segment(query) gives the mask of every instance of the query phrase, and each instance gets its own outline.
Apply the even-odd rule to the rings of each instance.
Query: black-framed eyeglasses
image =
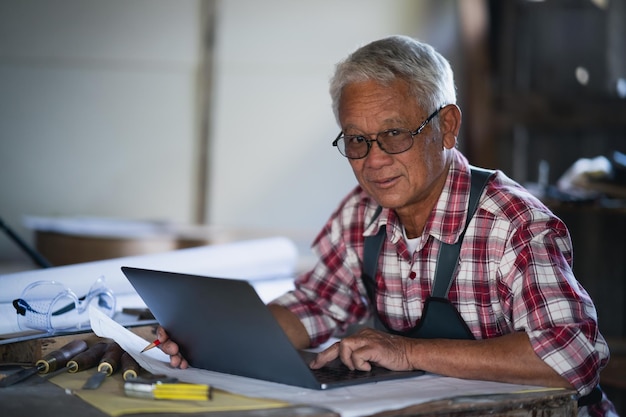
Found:
[[[406,151],[412,147],[414,142],[414,137],[420,133],[426,126],[445,106],[441,106],[430,115],[424,121],[416,130],[412,131],[406,129],[398,128],[390,129],[377,133],[375,139],[371,139],[365,135],[344,135],[342,130],[331,145],[337,147],[340,153],[344,156],[350,159],[361,159],[367,156],[372,146],[372,142],[377,142],[380,149],[389,154],[398,154]]]

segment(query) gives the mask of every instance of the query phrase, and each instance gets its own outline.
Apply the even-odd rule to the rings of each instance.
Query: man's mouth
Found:
[[[389,178],[375,179],[369,181],[375,186],[379,188],[388,188],[394,185],[397,181],[398,177],[387,177]]]

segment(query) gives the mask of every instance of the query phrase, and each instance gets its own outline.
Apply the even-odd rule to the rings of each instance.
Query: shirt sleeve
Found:
[[[353,192],[340,206],[338,210],[333,214],[313,243],[312,249],[318,261],[312,270],[298,277],[295,282],[295,290],[289,292],[271,302],[284,306],[297,315],[307,330],[313,347],[323,343],[336,333],[344,331],[348,326],[364,319],[368,315],[367,303],[362,297],[360,280],[361,266],[358,251],[362,250],[363,216],[363,208],[359,209],[359,193]]]
[[[501,262],[509,275],[504,280],[510,284],[511,310],[515,329],[526,331],[535,352],[542,360],[571,383],[582,395],[586,394],[598,383],[599,371],[608,361],[609,353],[607,344],[599,332],[595,307],[589,295],[574,277],[571,267],[572,255],[569,233],[561,220],[551,217],[528,222],[513,233]]]

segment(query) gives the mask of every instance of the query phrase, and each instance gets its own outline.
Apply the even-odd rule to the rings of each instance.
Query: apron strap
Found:
[[[467,216],[465,226],[459,238],[455,244],[446,244],[442,242],[438,257],[434,282],[431,297],[447,298],[458,262],[459,255],[462,243],[468,226],[476,211],[480,197],[489,179],[494,171],[471,167],[471,185]]]

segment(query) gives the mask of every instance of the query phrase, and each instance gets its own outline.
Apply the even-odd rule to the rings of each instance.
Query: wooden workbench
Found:
[[[577,408],[573,391],[561,390],[472,396],[460,396],[415,405],[403,409],[378,413],[374,417],[427,416],[479,416],[483,415],[509,417],[563,417],[576,416]],[[0,416],[5,417],[19,417],[34,415],[44,415],[48,417],[62,417],[78,415],[82,417],[107,417],[108,415],[76,396],[44,378],[36,376],[20,383],[6,388],[0,388]],[[87,332],[80,334],[50,337],[30,340],[9,344],[0,345],[0,363],[15,362],[33,362],[50,351],[56,349],[75,338],[83,338],[91,344],[96,337],[93,333]],[[292,416],[315,417],[341,417],[332,411],[313,406],[303,405],[295,405],[288,407],[246,411],[224,412],[184,413],[192,417],[277,417]],[[156,326],[150,325],[130,329],[147,340],[151,340]],[[149,414],[132,414],[136,417],[173,417],[180,414],[165,413]],[[123,384],[120,378],[116,383]]]
[[[441,416],[481,416],[488,415],[494,417],[575,417],[577,411],[576,402],[571,391],[530,392],[519,394],[486,395],[466,397],[458,397],[425,403],[399,410],[377,413],[374,417]],[[10,387],[0,389],[0,414],[4,417],[42,416],[53,417],[79,416],[84,417],[108,417],[108,415],[86,403],[76,396],[67,393],[61,388],[49,381],[40,377],[35,377]],[[332,411],[305,405],[295,405],[290,407],[247,411],[184,414],[190,417],[284,417],[288,416],[317,417],[340,417]],[[160,413],[158,414],[131,414],[135,417],[179,417],[181,414]]]

